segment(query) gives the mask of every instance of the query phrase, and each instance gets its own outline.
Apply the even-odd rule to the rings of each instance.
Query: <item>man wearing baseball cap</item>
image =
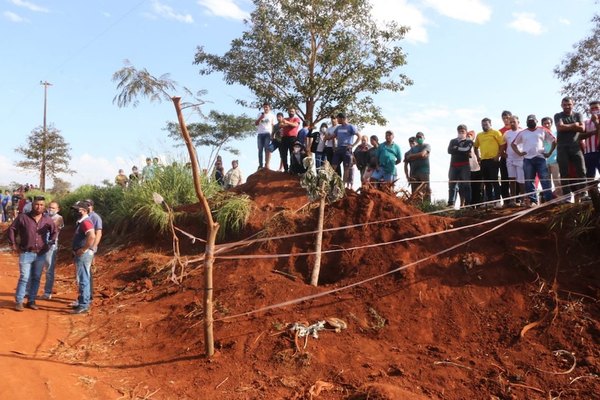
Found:
[[[80,314],[89,312],[91,305],[91,278],[92,272],[91,267],[93,256],[92,248],[95,238],[94,227],[92,222],[89,217],[89,212],[90,204],[86,201],[78,201],[72,207],[78,218],[74,235],[72,247],[76,269],[76,274],[78,285],[78,297],[77,304],[73,310],[73,314]]]

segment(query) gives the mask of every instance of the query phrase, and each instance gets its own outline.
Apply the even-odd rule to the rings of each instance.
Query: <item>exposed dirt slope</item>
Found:
[[[563,399],[592,399],[599,391],[600,291],[599,246],[578,244],[548,230],[547,222],[559,208],[540,209],[462,247],[375,280],[314,299],[237,318],[230,317],[289,300],[333,290],[393,270],[467,240],[499,223],[378,247],[355,249],[350,248],[401,240],[483,221],[512,211],[477,213],[457,219],[424,215],[393,196],[375,190],[357,194],[350,191],[345,198],[327,208],[326,228],[384,220],[388,222],[324,233],[324,250],[342,250],[324,255],[319,288],[308,286],[313,256],[216,260],[215,292],[217,355],[208,361],[203,355],[202,320],[202,267],[193,262],[181,287],[169,282],[169,237],[153,243],[113,243],[98,259],[97,287],[94,311],[89,315],[89,333],[80,343],[92,347],[83,361],[100,366],[122,382],[138,382],[136,396],[153,393],[151,399],[326,399],[546,399],[559,396]],[[236,191],[247,193],[256,204],[247,228],[240,237],[266,237],[314,230],[318,210],[307,206],[305,193],[293,176],[262,170]],[[313,251],[314,234],[250,244],[218,255],[262,256]],[[337,333],[332,330],[320,331],[318,339],[295,338],[287,328],[299,321],[310,325],[329,316],[343,319],[349,327]],[[189,257],[203,250],[198,241],[185,247]],[[204,236],[201,228],[186,227],[193,235]],[[540,322],[519,337],[524,327],[536,320]],[[588,235],[598,243],[598,229]],[[61,273],[72,273],[64,261]]]

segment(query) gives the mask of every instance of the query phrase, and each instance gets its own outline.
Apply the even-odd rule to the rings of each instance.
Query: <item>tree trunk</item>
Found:
[[[196,195],[203,208],[205,214],[207,227],[207,241],[205,249],[205,284],[204,307],[204,328],[205,348],[206,354],[210,357],[214,355],[213,314],[213,274],[214,252],[217,232],[219,228],[219,224],[214,222],[208,202],[201,189],[200,170],[198,162],[197,155],[190,136],[181,110],[180,101],[181,97],[172,97],[184,141],[189,154],[192,167],[192,173]]]
[[[311,285],[316,287],[318,284],[321,262],[321,254],[323,231],[324,220],[325,200],[325,196],[323,195],[320,200],[319,208],[318,225],[318,229],[316,241],[315,246],[315,261],[312,272],[311,279]]]

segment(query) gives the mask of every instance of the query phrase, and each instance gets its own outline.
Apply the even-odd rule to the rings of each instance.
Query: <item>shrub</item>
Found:
[[[219,239],[224,240],[227,234],[232,233],[239,233],[245,226],[252,210],[252,201],[247,195],[233,194],[223,195],[223,198],[215,202],[213,207],[215,216],[215,220],[219,223],[220,227],[218,234]]]

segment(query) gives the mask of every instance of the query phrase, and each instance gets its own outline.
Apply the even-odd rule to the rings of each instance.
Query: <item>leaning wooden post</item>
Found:
[[[195,148],[190,137],[181,109],[180,103],[181,97],[172,97],[181,131],[184,141],[188,151],[192,167],[192,172],[195,191],[197,197],[202,206],[206,218],[207,230],[207,240],[205,250],[205,259],[204,263],[205,269],[204,315],[204,330],[205,348],[206,354],[210,357],[214,355],[213,314],[213,273],[214,253],[217,234],[219,228],[219,224],[213,220],[212,214],[207,200],[202,191],[200,176],[200,169]]]
[[[324,215],[325,206],[326,200],[326,194],[324,193],[325,187],[325,181],[321,185],[321,190],[323,193],[320,199],[319,207],[318,222],[318,229],[315,246],[315,261],[313,267],[311,278],[311,286],[318,286],[318,282],[320,271],[321,261],[322,239],[323,235]]]
[[[326,201],[333,202],[343,197],[344,193],[344,185],[341,179],[331,167],[329,163],[325,160],[322,166],[314,171],[311,157],[306,157],[303,162],[307,170],[301,180],[301,186],[307,190],[308,197],[312,201],[319,200],[318,231],[315,246],[315,260],[312,271],[310,284],[314,286],[318,286],[321,262],[322,241],[324,221],[324,214]]]

